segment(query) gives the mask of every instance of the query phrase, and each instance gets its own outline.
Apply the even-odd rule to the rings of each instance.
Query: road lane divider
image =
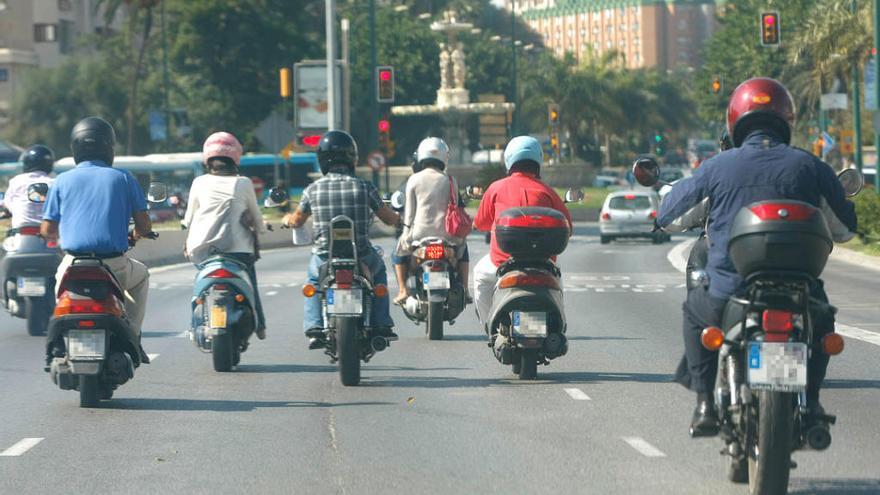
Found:
[[[592,399],[588,395],[578,388],[564,388],[565,392],[574,400],[584,401],[588,401]]]
[[[34,437],[32,438],[25,438],[0,453],[0,457],[15,457],[20,456],[44,440],[44,438],[38,437]]]
[[[644,456],[656,458],[659,457],[666,457],[666,454],[655,447],[642,438],[640,437],[622,437],[622,440]]]
[[[265,294],[268,296],[273,296],[278,294],[278,291],[276,291],[272,290],[274,291],[269,291]]]
[[[151,363],[157,358],[161,355],[160,354],[156,354],[148,353],[147,355]]]
[[[875,345],[880,346],[880,333],[874,332],[851,326],[839,323],[835,323],[836,332],[846,337],[855,339]]]

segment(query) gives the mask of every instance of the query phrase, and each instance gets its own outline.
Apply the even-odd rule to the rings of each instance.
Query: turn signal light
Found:
[[[312,284],[307,284],[303,286],[302,292],[305,297],[310,298],[314,296],[316,294],[317,290]]]
[[[822,340],[823,351],[827,354],[832,355],[838,355],[843,351],[845,346],[843,337],[837,333],[828,333]]]
[[[66,293],[58,299],[53,315],[57,317],[72,314],[111,314],[117,316],[122,316],[122,311],[121,306],[115,297],[111,296],[104,300],[82,299],[73,299]]]
[[[701,343],[707,350],[714,351],[720,349],[724,342],[724,334],[718,327],[708,327],[701,332]]]
[[[240,294],[236,294],[234,298],[235,300],[236,301],[240,303],[245,301],[245,299],[244,295]]]
[[[379,298],[382,298],[387,296],[388,292],[387,288],[385,285],[379,284],[374,287],[374,295]]]

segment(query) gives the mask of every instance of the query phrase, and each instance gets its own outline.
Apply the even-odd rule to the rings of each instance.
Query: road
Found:
[[[0,314],[0,494],[62,493],[281,493],[418,493],[743,494],[746,490],[725,481],[719,439],[692,440],[686,435],[694,396],[669,380],[681,354],[680,311],[683,278],[666,259],[671,246],[636,242],[600,246],[595,225],[581,225],[560,262],[564,271],[571,346],[569,354],[540,369],[538,382],[520,382],[492,356],[470,307],[439,342],[427,342],[423,331],[392,309],[402,339],[365,366],[360,388],[341,387],[335,369],[319,351],[308,351],[301,330],[302,310],[299,289],[308,253],[303,248],[271,251],[257,264],[269,325],[269,339],[253,342],[236,373],[213,373],[209,356],[199,352],[182,333],[187,328],[192,267],[172,267],[154,271],[143,346],[156,357],[100,409],[79,409],[77,394],[58,390],[42,370],[43,339],[27,337],[23,322]],[[880,397],[880,346],[848,338],[846,352],[832,360],[823,402],[839,419],[831,448],[823,453],[797,452],[790,493],[847,494],[880,493],[880,430],[876,421]],[[880,332],[880,311],[874,297],[876,272],[831,261],[826,275],[832,300],[842,307],[839,321],[867,331]],[[474,259],[487,252],[487,246],[474,236],[470,243]],[[380,242],[389,251],[390,239]]]

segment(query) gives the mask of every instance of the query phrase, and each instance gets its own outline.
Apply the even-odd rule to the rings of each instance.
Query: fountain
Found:
[[[445,137],[453,152],[457,152],[459,164],[464,162],[466,149],[464,131],[465,118],[469,115],[502,115],[515,110],[515,104],[506,102],[470,102],[469,91],[465,88],[466,68],[463,43],[455,39],[458,33],[469,31],[473,28],[472,24],[458,21],[454,12],[446,11],[441,20],[431,23],[431,30],[446,34],[446,42],[440,44],[439,68],[441,81],[435,104],[431,105],[408,105],[391,107],[392,114],[397,116],[438,115],[444,122],[445,128],[456,130]]]

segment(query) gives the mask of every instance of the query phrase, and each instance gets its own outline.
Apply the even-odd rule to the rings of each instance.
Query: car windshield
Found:
[[[638,195],[627,195],[623,196],[618,196],[612,197],[609,203],[609,209],[626,210],[637,210],[650,209],[652,206],[649,197]]]

